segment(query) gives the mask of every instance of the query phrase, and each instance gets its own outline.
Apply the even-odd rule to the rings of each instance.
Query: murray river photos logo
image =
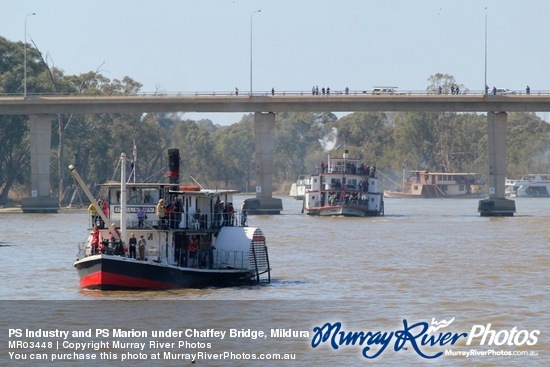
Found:
[[[445,354],[445,349],[461,341],[464,346],[532,346],[538,342],[539,330],[520,330],[516,327],[509,329],[494,329],[491,324],[479,325],[473,325],[469,332],[453,332],[444,330],[453,323],[453,319],[437,321],[433,318],[431,323],[425,322],[419,322],[411,324],[404,318],[403,323],[403,328],[393,331],[346,331],[340,322],[330,323],[314,327],[311,345],[313,349],[325,344],[336,350],[344,347],[355,346],[361,347],[361,353],[364,358],[373,359],[381,355],[385,351],[392,348],[396,352],[403,350],[414,350],[419,356],[429,359],[437,358]],[[434,352],[438,347],[446,347],[441,350]]]

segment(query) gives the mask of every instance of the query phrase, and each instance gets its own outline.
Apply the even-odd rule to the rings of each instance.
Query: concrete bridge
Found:
[[[479,202],[478,210],[482,216],[512,216],[515,211],[515,201],[505,199],[507,112],[550,112],[550,94],[501,95],[469,94],[454,95],[440,94],[420,94],[410,93],[386,95],[375,95],[364,93],[317,95],[302,93],[283,93],[271,95],[198,94],[138,96],[33,96],[25,98],[19,97],[0,97],[0,115],[30,115],[32,195],[23,201],[23,211],[57,211],[57,198],[49,198],[49,156],[51,145],[51,114],[135,113],[156,112],[160,113],[175,112],[233,112],[254,113],[257,178],[256,199],[250,202],[251,211],[257,213],[279,213],[282,208],[281,200],[272,197],[272,189],[275,112],[345,112],[368,111],[417,111],[480,112],[487,113],[489,145],[489,198]]]

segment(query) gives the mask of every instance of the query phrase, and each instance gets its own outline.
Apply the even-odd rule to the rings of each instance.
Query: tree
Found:
[[[393,126],[388,114],[381,112],[356,112],[343,117],[332,124],[338,131],[338,141],[344,143],[346,147],[354,157],[359,157],[369,164],[385,165],[393,163],[386,158],[390,156],[393,148]]]
[[[465,88],[463,84],[458,84],[455,80],[454,76],[447,74],[437,73],[432,75],[427,79],[429,83],[428,87],[425,89],[429,92],[427,93],[438,94],[440,86],[443,94],[447,94],[451,93],[451,87],[459,87],[460,91],[467,92],[467,88]]]
[[[228,126],[221,127],[212,134],[212,139],[215,145],[215,163],[219,178],[222,178],[226,188],[232,184],[235,187],[248,191],[251,182],[254,178],[255,168],[255,145],[252,115],[245,115],[239,123]]]
[[[550,124],[542,120],[534,113],[510,113],[508,117],[507,160],[507,171],[508,177],[521,178],[524,174],[541,173],[546,173],[550,172]]]
[[[331,113],[279,113],[276,117],[276,145],[274,155],[274,171],[276,179],[280,182],[294,181],[300,174],[313,171],[313,166],[306,165],[306,162],[316,162],[310,158],[318,155],[323,153],[320,141],[327,135],[330,130],[329,125],[337,119],[335,115]],[[317,161],[314,165],[319,164],[320,160]]]

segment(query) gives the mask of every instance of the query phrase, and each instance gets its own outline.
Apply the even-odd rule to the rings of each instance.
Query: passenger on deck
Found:
[[[247,217],[248,203],[248,199],[245,199],[242,204],[241,207],[241,221],[240,225],[242,226],[244,226],[246,225]]]
[[[181,227],[180,225],[182,221],[184,210],[183,205],[181,200],[176,200],[175,204],[174,205],[174,216],[175,216],[173,229]]]
[[[131,233],[130,237],[128,241],[129,247],[129,258],[136,258],[136,250],[137,240],[134,233]]]
[[[123,253],[122,241],[120,232],[116,227],[116,226],[113,222],[111,225],[111,229],[109,230],[110,236],[111,247],[113,248],[113,253],[116,255],[122,255]],[[116,233],[118,237],[118,241],[115,237],[114,233]]]
[[[91,218],[91,222],[92,226],[97,226],[97,225],[98,214],[93,202],[91,203],[87,209],[90,214]]]
[[[228,224],[229,226],[233,226],[234,224],[234,208],[232,203],[230,202],[229,202],[226,207],[228,219]]]
[[[109,203],[105,200],[101,200],[98,202],[101,209],[102,209],[105,216],[105,217],[109,218]],[[102,218],[100,216],[100,228],[105,228],[105,224]]]
[[[159,199],[159,201],[156,208],[156,213],[159,219],[159,223],[158,224],[160,228],[165,228],[166,226],[166,210],[164,204],[164,199]]]
[[[368,192],[368,179],[366,179],[362,181],[362,191],[364,192]]]
[[[188,257],[190,259],[190,263],[187,265],[190,267],[196,268],[198,264],[198,255],[200,243],[199,242],[198,236],[192,236],[194,237],[189,237],[189,241],[187,245]]]
[[[91,235],[92,235],[91,246],[91,254],[93,255],[99,253],[100,253],[100,234],[99,230],[97,226],[94,226]]]
[[[214,228],[220,228],[222,225],[222,219],[224,208],[224,202],[222,201],[218,198],[215,204],[214,209]]]
[[[140,238],[137,244],[138,244],[139,260],[145,260],[145,252],[146,240],[144,239],[144,235],[140,235]]]
[[[172,224],[174,215],[174,206],[172,203],[168,203],[165,207],[165,216],[167,228],[174,228]]]
[[[137,210],[138,227],[141,228],[144,226],[144,223],[147,218],[147,217],[143,208],[144,207],[139,207],[138,212]]]

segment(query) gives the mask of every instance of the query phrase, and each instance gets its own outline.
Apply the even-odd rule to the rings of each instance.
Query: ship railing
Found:
[[[346,205],[352,205],[358,207],[367,207],[369,202],[368,199],[363,200],[361,199],[336,199],[329,202],[329,205],[333,206]]]
[[[148,213],[147,218],[142,220],[138,219],[135,215],[128,216],[127,223],[127,228],[135,229],[144,228],[142,229],[154,228],[199,230],[210,229],[218,229],[225,226],[229,226],[244,227],[248,225],[247,213],[240,210],[235,210],[232,214],[228,213],[202,213],[188,214],[184,212],[176,212],[165,218],[160,218],[155,214]],[[88,221],[89,229],[96,226],[100,229],[109,227],[103,222],[99,216],[90,216]],[[119,219],[114,216],[113,221],[117,226],[120,226]]]
[[[249,260],[249,251],[220,250],[212,248],[213,249],[195,251],[189,250],[185,250],[180,253],[179,262],[179,266],[192,268],[211,269],[235,269],[239,270],[244,269],[250,269]]]

